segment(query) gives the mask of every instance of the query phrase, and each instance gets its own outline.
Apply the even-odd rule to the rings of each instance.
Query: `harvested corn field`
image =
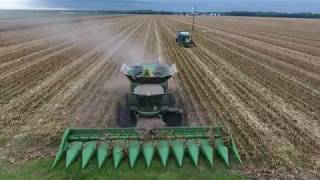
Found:
[[[274,173],[275,177],[301,173],[316,175],[320,170],[320,123],[320,21],[314,20],[255,18],[215,17],[197,17],[195,30],[192,34],[195,47],[189,48],[179,47],[175,41],[175,33],[182,30],[191,31],[192,18],[177,16],[110,16],[106,17],[91,17],[55,18],[50,24],[43,21],[29,20],[22,23],[18,20],[0,22],[0,136],[1,158],[12,161],[30,159],[54,154],[55,150],[47,146],[59,140],[65,127],[116,127],[117,107],[128,87],[128,81],[118,72],[123,62],[130,64],[159,62],[163,63],[176,64],[179,71],[178,75],[169,83],[178,94],[187,114],[187,122],[190,126],[201,125],[217,125],[222,124],[233,134],[244,163],[243,167],[239,167],[245,174],[254,175]]]

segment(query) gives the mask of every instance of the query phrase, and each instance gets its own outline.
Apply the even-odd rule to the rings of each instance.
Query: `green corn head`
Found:
[[[67,129],[64,133],[60,146],[53,163],[52,168],[56,166],[61,159],[65,159],[65,165],[67,169],[75,160],[81,156],[81,164],[84,169],[90,160],[96,159],[97,165],[100,168],[109,157],[112,159],[114,167],[118,168],[122,161],[127,157],[130,166],[133,167],[141,154],[144,158],[147,167],[151,167],[152,160],[155,156],[159,156],[162,166],[166,166],[170,154],[174,155],[178,166],[182,167],[184,157],[187,153],[194,165],[198,167],[198,158],[201,153],[208,162],[210,166],[214,166],[213,157],[214,153],[218,155],[226,165],[229,165],[229,150],[231,150],[234,158],[241,163],[241,160],[232,136],[225,135],[221,127],[180,127],[176,128],[165,128],[149,131],[133,128],[120,128],[98,129]]]

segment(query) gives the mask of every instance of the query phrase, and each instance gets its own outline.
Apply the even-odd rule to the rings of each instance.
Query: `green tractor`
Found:
[[[166,167],[167,163],[170,159],[174,159],[179,167],[183,167],[183,160],[186,155],[190,158],[195,166],[198,166],[198,160],[201,155],[207,160],[209,167],[214,165],[213,158],[215,154],[229,167],[230,151],[233,155],[233,158],[241,163],[241,160],[234,140],[232,136],[223,126],[208,126],[192,127],[184,126],[183,110],[178,106],[169,90],[168,83],[169,78],[178,72],[175,65],[171,66],[159,64],[146,64],[129,66],[124,64],[120,70],[127,76],[130,81],[130,90],[125,96],[125,102],[120,105],[118,116],[118,127],[112,128],[69,128],[65,130],[55,159],[51,168],[57,167],[62,159],[65,159],[65,168],[70,167],[72,163],[78,159],[81,159],[81,165],[84,169],[94,159],[98,168],[101,168],[109,158],[113,163],[114,168],[118,168],[123,160],[128,159],[130,167],[134,167],[139,158],[143,158],[147,167],[151,167],[152,161],[156,155],[158,156],[163,167]],[[169,157],[172,153],[173,158]]]
[[[194,47],[195,45],[195,44],[190,33],[188,32],[182,31],[178,31],[176,34],[176,43],[180,44],[179,45],[179,46],[184,47]]]

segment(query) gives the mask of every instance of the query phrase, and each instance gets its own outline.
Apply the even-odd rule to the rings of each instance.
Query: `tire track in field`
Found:
[[[294,60],[286,57],[280,54],[272,54],[265,51],[260,51],[252,50],[258,48],[250,47],[247,48],[242,42],[242,46],[241,46],[230,41],[226,41],[222,39],[218,39],[218,37],[215,37],[217,42],[223,43],[239,52],[245,52],[249,56],[255,59],[259,62],[271,68],[273,68],[280,72],[286,76],[299,81],[299,83],[304,84],[304,86],[309,86],[314,89],[318,89],[316,88],[319,87],[320,79],[320,72],[316,65],[311,65],[304,62],[299,62],[299,60]]]
[[[260,40],[256,37],[255,39],[238,34],[234,32],[229,32],[225,30],[217,29],[211,27],[207,25],[203,25],[197,24],[198,27],[201,28],[215,32],[215,33],[223,35],[229,37],[229,38],[238,39],[248,43],[250,42],[255,44],[255,45],[264,47],[265,48],[277,53],[284,54],[284,53],[291,58],[298,58],[302,61],[304,60],[310,63],[315,63],[319,66],[320,57],[310,54],[303,52],[298,51],[287,48],[277,45]],[[170,17],[170,18],[183,24],[190,25],[190,23],[184,22],[176,18]]]
[[[213,45],[217,43],[218,43],[218,41],[206,40],[210,42],[209,44]],[[308,106],[306,103],[310,101],[305,101],[307,102],[303,104],[306,104],[302,106]],[[205,38],[203,38],[202,41],[205,41]],[[312,95],[314,96],[316,96],[316,94]],[[272,74],[276,74],[274,73],[269,73]],[[225,47],[227,48],[227,46],[223,46]],[[295,88],[291,88],[289,89],[293,89]],[[221,44],[218,45],[222,46]],[[230,49],[229,46],[228,49]],[[280,86],[279,86],[280,88],[282,87]],[[299,91],[302,92],[304,91]],[[310,93],[312,94],[312,92]]]
[[[200,24],[209,24],[212,26],[216,24],[221,27],[226,28],[232,28],[237,29],[243,31],[247,31],[251,33],[255,33],[263,36],[267,35],[271,37],[287,40],[298,43],[303,44],[308,44],[311,46],[318,47],[314,45],[319,45],[320,37],[316,29],[313,34],[309,30],[309,28],[320,27],[317,21],[309,22],[302,20],[295,25],[294,26],[295,28],[300,27],[302,31],[298,31],[293,29],[288,23],[297,22],[297,19],[285,19],[283,23],[274,19],[270,19],[264,22],[260,20],[265,20],[262,18],[258,18],[254,19],[250,18],[241,18],[241,21],[238,22],[239,18],[214,18],[202,17],[199,19]],[[307,25],[308,27],[304,26]]]
[[[93,62],[96,61],[97,53],[105,47],[105,45],[114,42],[115,39],[119,38],[119,34],[108,41],[104,43],[93,49],[83,56],[75,61],[74,61],[67,66],[59,70],[53,74],[45,80],[40,84],[27,92],[23,94],[18,98],[6,105],[3,109],[3,111],[7,118],[0,122],[4,123],[8,123],[8,119],[17,119],[22,122],[15,122],[15,120],[9,121],[11,123],[26,123],[20,120],[26,117],[18,117],[24,115],[25,113],[29,114],[34,112],[30,109],[37,109],[42,104],[49,98],[53,96],[57,90],[64,90],[60,88],[65,86],[67,82],[74,78],[85,69]],[[38,98],[42,96],[39,94],[43,94],[42,98]],[[15,112],[20,112],[16,115]],[[129,29],[125,29],[128,31]]]
[[[264,87],[270,87],[273,92],[278,95],[284,98],[288,103],[293,104],[304,112],[308,113],[308,114],[316,119],[320,112],[320,105],[318,99],[320,98],[317,91],[313,89],[308,88],[304,86],[295,80],[285,77],[282,73],[276,72],[272,69],[256,61],[248,56],[242,52],[238,52],[231,48],[218,42],[211,40],[211,44],[216,44],[215,47],[221,51],[226,51],[231,52],[227,55],[229,55],[228,60],[234,59],[238,59],[236,67],[244,69],[248,69],[250,67],[251,71],[255,72],[255,74],[248,75],[257,78],[261,78],[258,81],[264,82]],[[238,64],[240,59],[243,63]],[[289,93],[288,94],[288,89],[293,92]],[[276,81],[279,84],[275,84]],[[303,95],[297,95],[301,93]],[[282,92],[282,94],[278,93]]]
[[[124,61],[125,59],[118,55],[121,50],[125,46],[127,41],[132,41],[135,34],[140,34],[144,30],[140,28],[147,22],[145,22],[136,28],[138,29],[132,30],[125,39],[120,42],[119,43],[116,48],[109,53],[107,58],[105,57],[110,64],[110,68],[106,71],[104,68],[100,70],[96,70],[96,76],[102,76],[99,78],[97,78],[95,83],[91,81],[93,85],[91,90],[87,89],[90,94],[83,102],[77,101],[82,104],[82,105],[77,108],[75,113],[77,117],[76,120],[79,123],[73,123],[78,125],[94,127],[105,127],[108,125],[115,124],[115,116],[110,115],[107,119],[102,119],[106,117],[106,114],[116,114],[116,108],[112,102],[116,102],[119,97],[119,92],[117,92],[117,87],[114,87],[116,82],[113,82],[113,79],[118,78],[115,76],[123,76],[119,72],[121,61]],[[92,119],[92,123],[88,123],[88,119]]]
[[[224,75],[225,81],[229,88],[233,88],[238,97],[240,97],[242,102],[246,103],[247,107],[243,111],[250,109],[256,114],[258,125],[263,126],[262,130],[271,141],[268,143],[273,142],[270,147],[275,147],[272,149],[279,149],[277,154],[282,154],[281,157],[288,157],[285,159],[290,159],[286,154],[285,150],[294,144],[295,151],[299,149],[300,153],[296,152],[297,156],[312,155],[316,154],[317,149],[320,147],[318,143],[319,137],[319,131],[306,126],[304,121],[306,117],[304,113],[297,114],[296,110],[291,107],[288,108],[289,105],[284,102],[281,98],[273,97],[274,95],[267,91],[261,91],[262,87],[256,87],[257,85],[254,80],[253,80],[248,77],[243,81],[239,81],[239,77],[244,74],[233,69],[228,72],[228,74],[236,73],[232,76],[228,75]],[[203,57],[204,52],[203,50],[199,52],[199,58],[203,60],[207,58]],[[207,66],[211,66],[212,62],[208,62]],[[225,74],[222,71],[216,75]],[[291,113],[295,114],[298,118],[289,114]],[[223,69],[230,69],[230,67],[220,68]],[[260,93],[255,92],[260,90]],[[301,124],[296,124],[297,121]],[[195,52],[197,49],[193,49]],[[250,87],[248,84],[250,81]],[[218,69],[215,67],[211,67],[213,68]],[[287,141],[290,140],[290,143]],[[200,45],[198,45],[199,49]]]
[[[223,102],[219,102],[220,105],[221,103],[226,105],[221,109],[220,113],[223,113],[222,118],[224,123],[225,122],[230,121],[232,122],[231,126],[238,126],[238,128],[232,129],[236,131],[238,135],[240,134],[242,138],[239,138],[242,143],[243,146],[240,147],[242,153],[245,154],[245,157],[254,159],[257,154],[261,155],[257,157],[259,158],[266,156],[271,153],[269,152],[264,155],[259,152],[263,149],[266,149],[263,145],[257,146],[255,142],[262,142],[262,139],[260,139],[253,141],[252,140],[253,137],[261,137],[256,133],[260,134],[256,131],[252,131],[250,136],[249,134],[248,136],[248,132],[244,132],[243,129],[247,129],[248,125],[252,126],[249,129],[258,129],[259,125],[258,123],[254,123],[250,121],[244,120],[248,118],[248,115],[252,120],[252,115],[248,114],[244,115],[245,119],[240,118],[242,117],[237,117],[237,115],[231,112],[230,114],[228,113],[229,109],[234,109],[234,110],[238,109],[236,114],[241,114],[243,109],[239,109],[238,105],[240,101],[233,98],[237,97],[233,95],[232,95],[231,91],[227,91],[225,87],[221,86],[219,87],[221,93],[222,91],[222,95],[215,97],[216,92],[211,95],[209,99],[212,101],[215,99],[224,99],[225,101],[229,101],[229,103]],[[194,66],[194,71],[202,72],[204,70],[198,68]],[[198,76],[198,78],[204,77],[208,76],[208,74],[205,74]],[[216,89],[218,88],[209,88],[207,87],[206,91],[210,92],[210,90]],[[220,109],[212,109],[211,107],[210,111],[216,111]],[[250,123],[246,124],[242,123],[245,122],[249,122]],[[170,33],[174,36],[173,32]],[[230,115],[232,116],[228,118],[229,114]],[[224,114],[226,110],[227,114]],[[221,98],[223,97],[228,97],[226,98]],[[247,154],[246,152],[251,152]],[[250,151],[249,149],[248,147],[250,147]],[[220,84],[220,82],[217,83]],[[253,125],[254,128],[252,128]],[[243,148],[246,147],[246,149]],[[200,82],[203,83],[205,82]],[[213,84],[216,85],[218,84]],[[202,101],[204,100],[199,100]]]
[[[64,28],[65,32],[73,31],[86,27],[86,28],[99,23],[107,21],[104,19],[106,18],[100,18],[96,19],[90,18],[84,19],[84,21],[72,22],[68,21],[72,18],[65,18],[67,22],[60,24],[56,24],[44,26],[39,26],[35,25],[30,29],[21,29],[18,27],[13,28],[13,30],[4,32],[0,32],[1,36],[0,41],[0,52],[2,52],[2,48],[8,46],[6,47],[14,46],[14,45],[27,43],[29,41],[39,40],[45,38],[48,36],[56,35],[62,32],[60,31],[52,31],[60,28]],[[119,17],[109,17],[106,19],[110,22],[111,21],[120,21],[127,18],[128,17],[123,17],[122,16],[120,20]],[[75,26],[80,26],[82,27],[80,28]]]
[[[1,88],[1,92],[8,94],[3,97],[7,98],[1,103],[6,103],[14,97],[22,93],[27,89],[41,81],[52,73],[60,68],[65,66],[73,61],[78,58],[85,53],[85,49],[79,49],[76,44],[67,47],[46,56],[41,57],[41,59],[35,60],[28,64],[28,66],[24,66],[21,70],[19,69],[5,76],[0,78],[2,82],[3,88]],[[63,58],[67,54],[72,54],[73,56],[69,58]],[[88,36],[82,36],[82,38],[88,38]]]
[[[45,44],[39,51],[32,49],[31,50],[28,54],[15,59],[9,55],[12,60],[9,61],[5,63],[0,64],[0,68],[8,68],[7,71],[10,70],[9,66],[16,67],[18,65],[22,66],[25,63],[31,62],[34,58],[36,56],[40,56],[45,54],[49,54],[45,51],[52,48],[52,47],[59,46],[65,42],[74,42],[74,43],[78,42],[85,37],[91,36],[92,27],[88,28],[82,29],[76,29],[75,31],[71,31],[63,34],[58,37],[59,36],[50,36],[48,42],[53,41],[58,44],[53,46],[49,44]],[[101,30],[110,26],[119,24],[121,21],[114,23],[101,24],[101,26],[96,26],[95,29],[96,31]],[[14,54],[18,54],[21,49],[16,47],[17,48],[14,48],[12,53]],[[75,36],[75,33],[79,38],[69,38],[69,36]],[[4,54],[0,52],[1,59],[3,59]],[[31,42],[28,46],[34,47],[32,43]]]
[[[32,65],[36,64],[38,62],[35,62],[31,61],[31,64],[23,65],[25,66],[21,68],[9,73],[6,73],[4,76],[0,77],[0,78],[4,78],[9,76],[20,71],[25,69]],[[76,40],[68,40],[64,42],[66,43],[76,43],[82,40],[82,39],[90,37],[90,33],[89,35],[84,32],[83,34],[79,34],[80,36],[81,37]],[[97,27],[98,30],[102,30],[102,28],[106,28],[109,26],[103,26],[101,27]],[[73,46],[77,46],[77,44],[73,44]],[[50,56],[50,54],[49,54],[45,56]],[[53,52],[54,54],[56,53],[54,52]]]
[[[183,101],[184,105],[187,109],[187,117],[188,123],[192,125],[196,125],[199,123],[203,122],[203,120],[199,119],[203,116],[200,112],[199,106],[195,98],[192,94],[194,91],[194,89],[188,88],[188,83],[190,83],[189,79],[182,75],[183,69],[179,69],[179,73],[177,75],[176,81],[178,81],[181,86],[182,91],[185,96],[184,95]],[[159,37],[161,37],[162,47],[164,47],[160,49],[164,52],[166,56],[166,60],[170,62],[172,64],[177,62],[180,58],[171,46],[168,46],[169,42],[169,41],[166,34],[162,33],[166,30],[162,30],[165,28],[161,21],[161,19],[157,20],[156,25],[157,29],[159,29],[161,33],[159,33]],[[161,63],[165,63],[162,58]],[[158,25],[158,20],[160,23],[160,25]],[[180,67],[178,63],[178,68]]]
[[[140,38],[144,37],[143,40],[143,59],[146,60],[152,60],[152,58],[150,56],[151,52],[150,54],[149,47],[150,47],[148,41],[151,39],[149,39],[151,32],[151,28],[152,24],[148,17],[147,19],[148,23],[147,28],[142,31],[143,32],[140,36],[142,37]]]
[[[260,99],[255,105],[250,108],[254,110],[259,110],[255,112],[259,117],[261,119],[265,121],[269,124],[273,124],[275,121],[271,121],[267,118],[274,119],[274,120],[279,119],[286,120],[285,123],[282,123],[281,120],[275,122],[275,129],[280,126],[284,130],[282,133],[278,131],[279,132],[274,134],[280,134],[280,138],[284,136],[289,139],[290,139],[291,143],[295,143],[295,148],[299,149],[302,155],[306,154],[314,156],[319,149],[319,144],[317,143],[319,138],[319,132],[313,130],[313,136],[305,132],[308,131],[312,131],[312,129],[310,130],[310,127],[307,127],[303,130],[300,129],[302,124],[301,119],[306,116],[300,116],[300,125],[291,122],[290,115],[286,115],[280,114],[284,112],[278,111],[281,106],[275,107],[274,109],[270,109],[268,101],[264,101],[267,103],[263,103],[260,98],[265,96],[265,94],[260,94],[255,97],[256,99]],[[252,87],[247,89],[238,95],[240,97],[244,94],[242,101],[245,102],[250,100],[251,95],[256,94],[251,91],[257,88]],[[261,112],[266,108],[273,112]],[[265,107],[260,107],[259,109],[260,104],[265,104]],[[206,53],[200,52],[199,57]],[[236,87],[240,90],[244,89],[239,86]],[[251,103],[255,101],[254,99],[251,99]],[[193,51],[197,51],[197,48],[194,48]],[[263,124],[263,121],[256,124]],[[210,45],[206,44],[206,47],[210,47]],[[201,56],[203,57],[199,59],[205,59],[205,57]],[[270,136],[275,133],[269,133]],[[231,80],[228,82],[235,82]],[[210,63],[206,65],[210,66]],[[237,85],[235,84],[230,87]],[[244,109],[249,109],[248,107]],[[274,117],[270,117],[270,115],[273,116]],[[291,112],[293,111],[295,110],[291,110]],[[247,105],[251,106],[250,104]],[[213,67],[216,68],[218,67]],[[241,74],[236,74],[239,75]],[[235,79],[237,78],[232,78]],[[262,130],[264,133],[263,129]]]
[[[0,53],[0,61],[1,63],[10,62],[10,61],[27,55],[32,52],[39,51],[44,48],[50,46],[54,45],[62,41],[65,41],[65,39],[70,39],[70,37],[74,37],[74,40],[78,39],[77,38],[82,36],[82,34],[86,33],[90,33],[93,29],[97,29],[97,27],[101,27],[102,28],[108,26],[115,25],[121,23],[121,21],[126,21],[126,19],[123,20],[114,22],[106,23],[102,23],[98,25],[93,24],[93,26],[88,25],[88,26],[83,27],[74,29],[76,28],[72,26],[71,26],[69,31],[68,29],[70,28],[64,29],[60,29],[59,31],[63,30],[66,32],[60,33],[54,33],[53,35],[49,33],[46,37],[29,41],[25,43],[23,43],[8,47],[4,50],[1,50],[5,52]],[[56,28],[59,29],[59,27]]]
[[[109,61],[112,56],[137,30],[145,22],[141,22],[134,24],[134,29],[129,28],[117,35],[113,42],[117,42],[116,44],[110,43],[108,44],[113,46],[107,52],[106,56],[101,56],[95,59],[95,63],[91,64],[87,69],[88,72],[82,71],[82,75],[78,75],[79,79],[73,81],[68,83],[68,87],[64,90],[55,95],[55,97],[39,110],[40,117],[32,118],[39,127],[46,126],[52,126],[52,124],[62,124],[64,126],[69,124],[74,127],[75,126],[99,126],[103,126],[99,122],[99,118],[92,120],[92,122],[88,119],[79,119],[82,121],[77,121],[74,115],[66,116],[72,119],[64,119],[59,122],[52,122],[51,120],[57,112],[61,108],[65,110],[67,108],[72,110],[74,105],[79,107],[79,103],[78,98],[83,100],[88,104],[86,111],[88,110],[88,115],[93,110],[95,102],[100,99],[91,99],[94,102],[90,101],[90,97],[91,96],[87,97],[88,93],[83,93],[86,86],[90,85],[92,78],[94,79],[97,74],[95,73],[102,73],[104,68]],[[92,91],[98,91],[102,92],[103,90],[99,89],[100,86],[91,85]],[[105,103],[103,104],[99,104],[99,107],[95,107],[97,112],[105,110],[99,108],[104,107]],[[41,116],[45,116],[47,120],[42,120]],[[57,106],[52,108],[52,104],[53,105]],[[86,118],[86,113],[83,114]],[[116,70],[113,67],[112,70]],[[36,121],[40,119],[42,121]],[[93,96],[96,94],[92,94]]]
[[[292,53],[294,53],[298,55],[308,55],[312,57],[318,57],[319,59],[320,53],[316,50],[319,48],[315,47],[311,47],[304,44],[306,43],[301,44],[285,41],[280,40],[282,39],[275,39],[265,36],[260,35],[255,33],[247,33],[246,30],[243,31],[238,28],[226,27],[218,27],[213,25],[207,24],[204,26],[198,24],[198,26],[206,27],[217,32],[219,32],[231,35],[250,39],[252,41],[258,41],[267,45],[270,45]],[[174,18],[178,21],[183,22],[179,18]],[[188,22],[189,25],[192,22]]]
[[[290,76],[298,77],[299,73],[303,73],[311,78],[317,78],[310,82],[316,82],[319,77],[320,72],[318,67],[320,64],[318,60],[311,62],[304,57],[300,58],[296,58],[295,56],[291,56],[291,54],[281,51],[273,47],[267,48],[265,47],[270,47],[262,44],[257,44],[258,41],[247,41],[244,39],[240,39],[236,37],[232,37],[232,35],[220,33],[214,32],[216,33],[196,33],[196,35],[206,36],[207,40],[218,41],[227,43],[227,46],[231,46],[235,49],[240,49],[249,53],[254,54],[254,56],[258,56],[257,60],[269,66],[275,67],[279,69],[281,66],[282,70],[288,70],[288,68],[292,72]],[[306,84],[303,80],[299,82]],[[178,22],[181,23],[183,22]],[[282,71],[277,71],[280,72]]]
[[[269,32],[264,29],[266,28],[261,28],[257,23],[250,21],[256,26],[254,26],[243,28],[244,25],[243,22],[239,23],[235,21],[233,21],[229,23],[219,23],[219,27],[218,25],[214,25],[208,21],[203,21],[203,19],[200,19],[200,24],[207,24],[211,27],[221,29],[226,29],[243,33],[256,37],[260,38],[264,38],[270,41],[274,42],[275,39],[279,42],[276,44],[281,44],[286,46],[290,48],[297,46],[301,47],[305,47],[304,48],[300,48],[297,50],[301,50],[305,48],[310,50],[310,49],[319,48],[320,44],[317,40],[310,38],[310,34],[306,36],[297,36],[297,33],[294,33],[294,37],[292,34],[284,33],[284,31],[286,31],[290,28],[280,30],[278,29],[274,29],[273,31]],[[225,20],[224,22],[228,21],[229,20]]]
[[[196,109],[197,111],[194,117],[188,117],[189,120],[192,120],[197,121],[199,118],[200,124],[205,124],[209,123],[210,124],[214,122],[214,116],[208,111],[206,107],[212,107],[211,104],[208,104],[208,99],[210,99],[210,97],[205,90],[205,86],[206,84],[198,73],[198,72],[192,70],[193,66],[191,62],[190,64],[189,58],[191,57],[187,57],[181,49],[182,48],[178,48],[176,44],[171,45],[171,43],[167,45],[171,48],[169,49],[175,49],[170,53],[175,53],[176,58],[175,61],[179,67],[179,71],[182,73],[181,77],[186,76],[187,79],[183,82],[188,82],[188,84],[190,84],[183,89],[188,89],[188,87],[193,90],[194,93],[193,93],[196,97],[197,101],[197,105],[195,105],[200,107]],[[174,39],[175,33],[170,30],[168,26],[169,25],[164,25],[164,27],[168,33],[169,33],[173,36],[171,36],[172,41],[170,42],[175,42],[173,41]],[[169,37],[166,38],[170,39]]]
[[[18,44],[14,46],[11,47],[11,46],[7,48],[6,52],[4,52],[0,53],[0,62],[5,62],[9,63],[10,61],[27,55],[47,47],[53,45],[53,43],[58,43],[67,39],[71,39],[72,37],[75,41],[76,40],[83,35],[82,34],[88,33],[88,34],[92,33],[91,31],[95,29],[96,31],[97,27],[99,27],[103,28],[108,26],[115,25],[120,23],[125,20],[121,20],[121,21],[114,22],[103,24],[104,23],[94,26],[90,26],[82,28],[79,28],[75,30],[69,31],[63,33],[51,35],[52,36],[48,35],[47,37],[40,39],[33,40],[25,43]]]

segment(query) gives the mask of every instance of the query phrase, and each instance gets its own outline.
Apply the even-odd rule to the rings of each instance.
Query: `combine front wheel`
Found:
[[[172,127],[177,127],[182,126],[183,119],[182,114],[178,113],[166,113],[168,114],[164,115],[164,119],[163,117],[165,123],[166,123],[167,126]]]
[[[119,127],[125,127],[123,128],[130,127],[135,127],[137,123],[137,120],[135,116],[132,112],[130,112],[126,106],[119,106],[118,110],[117,119],[117,123]]]

